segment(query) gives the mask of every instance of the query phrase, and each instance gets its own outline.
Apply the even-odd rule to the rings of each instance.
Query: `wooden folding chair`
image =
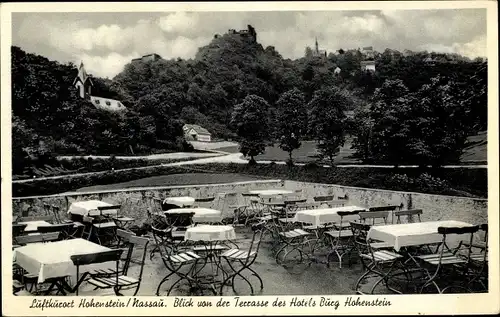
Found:
[[[479,230],[479,226],[470,226],[466,227],[438,227],[438,233],[442,235],[442,242],[437,253],[432,254],[421,255],[414,257],[424,263],[423,268],[426,274],[426,279],[420,289],[420,294],[429,291],[428,287],[432,285],[438,293],[442,294],[451,289],[460,290],[468,292],[472,292],[468,283],[472,278],[470,268],[474,235]],[[450,235],[469,235],[468,243],[465,244],[461,243],[455,248],[450,249],[447,243],[447,237]]]
[[[71,260],[76,267],[76,276],[80,276],[80,266],[87,265],[103,263],[112,261],[116,263],[116,272],[113,277],[110,277],[115,281],[114,285],[119,286],[119,263],[121,255],[123,251],[122,249],[114,249],[116,250],[105,251],[96,253],[88,254],[74,255],[70,257]],[[79,287],[82,281],[84,281],[86,276],[90,275],[90,272],[85,272],[75,287],[75,290],[77,297],[79,292]],[[115,294],[118,295],[117,290],[115,287]]]
[[[371,225],[382,224],[380,223],[387,224],[388,212],[389,211],[369,211],[367,212],[360,212],[359,214],[361,222],[366,223],[371,221]]]
[[[59,232],[51,232],[49,233],[43,233],[30,235],[26,235],[18,236],[16,239],[18,244],[21,245],[25,245],[35,243],[58,241],[61,233]]]
[[[193,221],[194,211],[189,213],[165,213],[165,216],[171,230],[172,240],[184,240],[185,234],[187,228],[193,225]]]
[[[169,273],[161,280],[157,288],[156,295],[160,297],[160,292],[163,284],[173,276],[177,276],[177,280],[170,286],[164,295],[169,296],[174,287],[183,281],[187,282],[190,287],[190,291],[194,289],[199,284],[195,277],[196,273],[196,265],[199,260],[206,260],[199,255],[191,251],[190,248],[189,242],[185,241],[181,241],[177,243],[172,242],[171,230],[167,229],[158,229],[153,227],[152,230],[156,245],[158,247],[162,261]],[[187,271],[183,268],[187,267]]]
[[[422,209],[414,209],[410,210],[398,211],[394,212],[394,216],[396,216],[397,217],[396,222],[398,224],[402,223],[401,219],[402,217],[406,217],[406,222],[409,223],[417,222],[421,222],[421,216],[423,213]]]
[[[12,224],[12,234],[13,246],[17,244],[18,244],[16,239],[18,238],[16,237],[23,235],[24,231],[27,226],[27,224]]]
[[[219,295],[223,296],[223,288],[231,279],[231,284],[230,284],[235,292],[235,278],[239,276],[249,285],[251,291],[251,295],[254,295],[254,288],[248,279],[242,275],[242,272],[249,271],[257,278],[260,284],[260,290],[263,290],[263,281],[257,272],[251,268],[252,265],[256,260],[259,251],[263,233],[265,229],[265,223],[263,222],[252,225],[253,235],[248,250],[244,250],[237,248],[233,248],[224,252],[219,256],[223,259],[225,259],[231,269],[232,274],[228,274],[227,278],[222,282]],[[240,266],[238,267],[234,264],[236,263]]]
[[[368,231],[370,230],[371,226],[367,224],[356,222],[350,222],[353,235],[354,244],[364,269],[364,273],[359,277],[355,285],[355,290],[357,294],[373,294],[376,288],[380,283],[384,282],[385,286],[390,290],[397,293],[402,293],[389,286],[388,281],[389,277],[394,274],[398,268],[404,272],[406,270],[403,262],[405,258],[400,254],[387,250],[379,250],[372,248],[372,242],[367,237]],[[373,284],[369,292],[364,292],[360,290],[360,286],[369,278],[378,278]]]
[[[209,196],[205,197],[201,197],[195,198],[195,205],[192,207],[200,207],[211,208],[213,203],[215,199],[215,196]]]
[[[326,204],[328,208],[334,208],[341,207],[345,206],[346,202],[345,200],[330,200],[332,201],[327,201]]]
[[[21,217],[18,222],[24,222],[41,221],[45,221],[51,223],[53,220],[53,216],[28,216],[26,217]]]
[[[124,265],[121,271],[119,269],[119,264],[117,264],[116,271],[116,279],[113,275],[108,277],[102,276],[94,276],[90,279],[87,282],[99,289],[104,289],[113,288],[116,295],[123,296],[122,291],[127,290],[134,289],[133,296],[137,295],[141,284],[145,260],[149,239],[142,237],[138,237],[134,235],[128,236],[129,248]],[[140,269],[137,277],[128,276],[128,271],[131,261],[133,249],[140,246],[143,250],[140,263],[139,261]]]
[[[322,196],[314,196],[313,199],[316,202],[324,203],[335,200],[333,195],[324,195]]]
[[[69,223],[67,224],[58,224],[47,226],[38,226],[38,232],[43,233],[59,232],[61,233],[59,237],[60,240],[66,240],[71,238],[75,238],[71,235],[74,234],[75,225],[73,223]],[[83,227],[82,229],[79,230],[83,230]]]
[[[356,211],[340,211],[336,214],[340,217],[339,226],[332,230],[325,232],[325,235],[329,238],[332,248],[327,257],[327,265],[329,268],[330,259],[331,255],[335,254],[339,261],[339,267],[342,268],[342,259],[345,254],[350,254],[355,248],[352,241],[353,233],[350,227],[346,227],[343,220],[347,217],[359,214],[359,211],[355,210]]]

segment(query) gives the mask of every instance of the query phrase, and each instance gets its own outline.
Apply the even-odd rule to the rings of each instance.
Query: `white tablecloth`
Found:
[[[51,224],[45,221],[28,221],[26,222],[20,222],[17,224],[25,224],[27,225],[24,231],[27,232],[32,232],[37,231],[39,226],[50,226]]]
[[[30,273],[38,275],[39,284],[49,278],[68,276],[76,276],[76,268],[70,258],[73,255],[94,253],[112,250],[108,248],[83,239],[73,239],[55,242],[30,244],[25,246],[14,249],[14,259],[16,263]],[[79,267],[81,273],[96,269],[116,268],[116,262],[106,262],[102,263],[89,265]]]
[[[101,201],[95,200],[91,200],[87,201],[80,201],[72,203],[69,209],[68,208],[68,213],[77,215],[88,216],[97,216],[101,214],[97,209],[97,207],[101,207],[112,206],[112,204]],[[117,215],[118,210],[107,210],[103,211],[103,215]]]
[[[232,226],[220,225],[202,225],[194,227],[186,229],[185,239],[193,241],[219,241],[232,240],[236,238],[236,234],[234,229]]]
[[[379,240],[388,243],[393,246],[396,251],[399,251],[401,247],[423,245],[428,244],[437,243],[442,241],[443,236],[437,232],[438,227],[461,227],[472,226],[471,224],[459,221],[449,220],[445,221],[438,221],[414,223],[373,226],[369,231],[367,237],[371,239]],[[450,235],[451,240],[452,238],[457,235]]]
[[[170,197],[166,198],[163,202],[165,204],[169,204],[176,205],[180,207],[189,207],[193,205],[195,201],[195,198],[187,196],[182,196],[180,197]]]
[[[201,223],[222,222],[222,212],[217,210],[206,208],[175,208],[164,212],[167,213],[190,213],[194,212],[195,213],[193,217],[193,222],[197,223]]]
[[[292,194],[295,192],[290,190],[276,189],[269,189],[267,190],[252,190],[248,193],[252,194],[256,194],[262,196],[270,196],[281,195]]]
[[[315,227],[320,227],[325,224],[329,223],[340,222],[340,217],[338,214],[339,211],[357,211],[355,210],[363,211],[367,208],[356,206],[342,206],[344,207],[327,208],[304,210],[297,211],[297,212],[294,218],[294,222],[299,222],[311,224]],[[359,215],[351,215],[349,216],[343,217],[342,222],[354,221],[359,220]]]

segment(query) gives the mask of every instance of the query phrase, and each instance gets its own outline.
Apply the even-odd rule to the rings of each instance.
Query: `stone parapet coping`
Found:
[[[277,179],[275,180],[270,180],[248,181],[228,183],[214,183],[210,184],[188,185],[163,186],[143,187],[137,187],[121,189],[105,190],[96,191],[74,192],[68,192],[50,195],[37,196],[19,197],[12,197],[13,200],[35,199],[42,198],[61,197],[72,196],[76,196],[98,194],[108,193],[127,192],[141,191],[160,190],[178,189],[193,188],[201,187],[222,186],[228,186],[256,184],[261,184],[283,182],[281,179]]]

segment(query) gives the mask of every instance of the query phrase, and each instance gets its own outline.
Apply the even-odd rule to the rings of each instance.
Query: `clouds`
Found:
[[[329,51],[370,46],[380,51],[389,48],[400,50],[432,50],[457,53],[473,57],[486,55],[486,13],[484,9],[466,9],[462,10],[354,11],[330,11],[236,12],[108,13],[13,13],[13,44],[25,49],[62,62],[71,61],[77,63],[82,59],[86,64],[89,72],[99,76],[112,77],[122,70],[124,65],[133,58],[155,52],[166,58],[193,58],[199,47],[208,44],[216,33],[225,33],[229,28],[244,29],[248,23],[254,26],[258,34],[258,41],[265,47],[272,44],[285,58],[295,58],[303,56],[305,47],[314,45],[314,37],[318,38],[320,48]]]

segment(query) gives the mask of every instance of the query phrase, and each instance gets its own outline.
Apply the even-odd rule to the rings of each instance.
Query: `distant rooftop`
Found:
[[[112,111],[122,111],[126,109],[126,108],[120,101],[112,99],[100,97],[92,96],[90,96],[90,100],[94,106],[95,105],[98,108],[105,110]]]

